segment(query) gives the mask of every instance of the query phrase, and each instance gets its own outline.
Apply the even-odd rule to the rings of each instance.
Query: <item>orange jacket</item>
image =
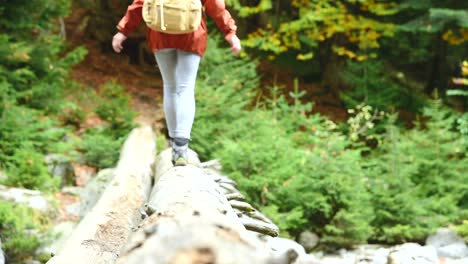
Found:
[[[202,23],[198,30],[192,33],[182,34],[170,34],[154,31],[147,27],[147,39],[150,49],[155,52],[161,49],[172,48],[193,52],[203,56],[207,45],[207,28],[205,15],[203,15]],[[232,36],[236,34],[236,30],[237,28],[235,22],[230,14],[226,9],[224,0],[201,0],[205,11],[215,22],[217,26],[225,36],[225,40],[229,41]],[[122,33],[127,36],[137,29],[143,19],[142,16],[142,8],[144,0],[134,0],[132,4],[129,6],[125,15],[120,21],[117,26],[117,29]]]

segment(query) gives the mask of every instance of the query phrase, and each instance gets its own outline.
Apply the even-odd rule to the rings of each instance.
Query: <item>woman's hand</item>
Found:
[[[233,35],[229,40],[229,42],[231,46],[231,50],[232,54],[237,55],[240,53],[241,49],[242,49],[240,40],[239,39],[236,35]]]
[[[123,33],[119,32],[115,34],[112,40],[112,46],[115,52],[119,53],[122,51],[123,47],[122,45],[123,43],[127,38]]]

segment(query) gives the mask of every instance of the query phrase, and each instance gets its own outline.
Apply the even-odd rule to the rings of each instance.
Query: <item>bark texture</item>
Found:
[[[281,263],[291,263],[298,256],[291,252],[279,256],[272,254],[266,240],[259,238],[258,234],[247,231],[221,189],[214,179],[213,171],[204,168],[192,160],[193,165],[182,167],[172,167],[170,160],[170,149],[160,155],[158,161],[155,184],[147,206],[149,217],[145,219],[132,237],[123,255],[117,262],[122,264],[157,263],[171,264],[180,263],[217,264],[240,263],[244,264]]]
[[[140,215],[139,210],[149,197],[151,186],[151,178],[153,174],[156,152],[155,135],[150,127],[141,127],[133,130],[124,144],[116,170],[114,178],[95,206],[82,220],[60,251],[46,263],[53,264],[89,264],[114,263],[123,247],[127,244],[132,228],[138,225]]]

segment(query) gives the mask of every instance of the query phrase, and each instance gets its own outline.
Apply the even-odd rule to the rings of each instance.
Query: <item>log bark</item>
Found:
[[[60,251],[46,263],[51,264],[87,264],[114,263],[123,248],[127,243],[133,227],[135,228],[141,220],[139,210],[149,197],[151,186],[151,178],[153,174],[156,156],[155,136],[151,128],[147,126],[132,130],[122,148],[120,158],[116,168],[114,178],[90,213],[85,216]]]
[[[289,253],[279,256],[272,254],[266,241],[260,239],[258,235],[246,230],[229,203],[220,187],[204,168],[197,163],[183,167],[172,167],[170,160],[170,150],[166,150],[159,157],[157,163],[156,181],[147,207],[152,214],[142,222],[139,228],[133,235],[123,254],[116,262],[122,264],[138,264],[142,263],[175,264],[195,263],[202,264],[226,264],[233,263],[246,264],[253,263],[257,264],[268,263],[291,263],[296,258]]]

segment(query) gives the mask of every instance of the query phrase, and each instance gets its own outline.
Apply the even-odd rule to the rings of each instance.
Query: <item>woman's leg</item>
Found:
[[[164,110],[170,138],[183,138],[190,139],[190,135],[195,115],[195,85],[198,68],[200,61],[200,56],[194,53],[171,49],[165,49],[155,53],[156,59],[160,69],[163,80],[164,92]]]
[[[173,132],[176,126],[176,108],[175,99],[172,95],[176,92],[176,75],[177,53],[176,49],[165,49],[159,51],[155,53],[156,60],[162,76],[163,82],[163,104],[166,121],[167,126],[169,135],[172,139],[174,137]]]
[[[164,109],[172,147],[173,155],[172,159],[175,165],[186,165],[188,161],[187,157],[188,143],[195,116],[195,86],[196,78],[201,57],[194,53],[171,49],[158,51],[155,55],[163,78],[164,88]]]
[[[177,53],[176,78],[176,89],[175,93],[171,95],[174,99],[176,124],[173,133],[173,138],[183,138],[190,139],[191,135],[191,132],[195,116],[195,86],[198,69],[201,57],[195,53],[178,50]]]

